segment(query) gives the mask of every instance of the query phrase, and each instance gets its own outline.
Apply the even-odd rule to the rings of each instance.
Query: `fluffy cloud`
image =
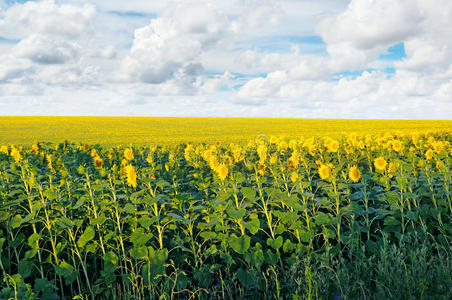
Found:
[[[152,84],[160,84],[172,80],[180,85],[191,86],[196,82],[196,78],[202,73],[203,69],[199,59],[202,51],[219,43],[228,34],[229,24],[225,15],[211,5],[201,4],[179,4],[173,9],[169,9],[163,16],[151,20],[150,24],[136,30],[130,53],[124,60],[123,67],[131,80]]]
[[[96,12],[94,6],[86,4],[82,7],[66,4],[58,5],[52,0],[46,0],[37,2],[29,1],[22,4],[16,4],[4,11],[0,11],[0,36],[13,39],[21,39],[36,33],[45,34],[72,39],[84,34],[89,30]]]
[[[44,0],[13,4],[0,0],[0,110],[6,113],[45,114],[52,108],[52,114],[133,114],[212,116],[333,117],[397,117],[448,118],[452,109],[452,51],[451,0],[424,0],[331,0],[319,1],[277,0],[234,0],[221,2],[209,0],[140,1],[98,0]],[[378,58],[390,47],[403,42],[406,57],[397,61]],[[314,43],[307,47],[308,39],[303,39],[317,34]]]
[[[20,81],[29,86],[45,84],[72,85],[99,84],[101,77],[108,78],[105,74],[101,75],[99,70],[102,60],[115,58],[116,50],[110,45],[101,45],[96,42],[94,32],[94,22],[97,10],[91,5],[58,4],[51,0],[36,2],[26,2],[22,4],[15,4],[0,11],[0,37],[13,41],[18,40],[16,44],[6,48],[3,54],[0,54],[0,81],[12,83]],[[30,91],[36,90],[29,87]],[[15,86],[11,85],[9,90]]]
[[[75,60],[78,56],[78,52],[79,48],[76,44],[63,39],[54,38],[44,35],[37,35],[33,34],[20,42],[11,50],[19,57],[27,58],[36,63],[41,64],[63,64]]]
[[[0,84],[3,82],[13,81],[17,81],[24,77],[28,74],[34,73],[34,68],[26,61],[19,59],[12,55],[2,55],[0,57],[1,61],[0,66]]]
[[[383,0],[378,1],[372,0],[352,0],[346,10],[339,15],[326,18],[318,25],[317,30],[327,44],[327,49],[332,59],[332,62],[337,70],[344,69],[359,69],[365,67],[367,62],[376,58],[386,49],[390,46],[405,40],[417,34],[425,17],[417,2],[412,0],[403,0],[399,1]]]

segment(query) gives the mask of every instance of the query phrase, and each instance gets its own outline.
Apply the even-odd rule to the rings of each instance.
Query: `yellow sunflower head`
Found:
[[[17,164],[22,158],[22,155],[21,155],[19,150],[14,147],[13,147],[10,154],[14,159]]]
[[[220,180],[223,181],[225,180],[229,172],[228,168],[226,164],[220,164],[216,169],[216,171]]]
[[[322,164],[319,169],[318,171],[319,173],[319,177],[320,175],[321,179],[325,180],[329,178],[330,176],[330,170],[328,166]]]
[[[93,158],[95,167],[98,169],[102,168],[103,164],[103,160],[98,156],[96,156]]]
[[[388,168],[388,172],[391,173],[395,173],[396,169],[396,165],[392,162],[390,162]]]
[[[126,165],[125,170],[127,182],[128,185],[133,187],[134,188],[138,187],[137,186],[137,174],[135,169],[134,166],[130,165]]]
[[[4,145],[0,147],[0,152],[7,154],[9,154],[8,146]]]
[[[400,152],[402,151],[402,144],[400,140],[394,140],[392,144],[392,148],[395,150],[393,151]]]
[[[335,140],[331,140],[331,141],[328,146],[328,151],[331,152],[337,152],[339,148],[339,143]]]
[[[292,172],[290,178],[293,183],[295,183],[297,181],[298,177],[298,173],[296,172]]]
[[[358,166],[354,166],[349,169],[349,178],[355,183],[359,181],[361,177],[361,171],[356,167]]]
[[[434,154],[433,150],[431,149],[430,149],[425,152],[425,156],[427,160],[431,160],[433,158]]]
[[[133,150],[129,148],[126,148],[124,151],[124,156],[127,161],[130,161],[134,159],[134,157]]]
[[[379,157],[374,160],[374,165],[376,169],[381,171],[385,170],[387,164],[386,160],[382,157]]]

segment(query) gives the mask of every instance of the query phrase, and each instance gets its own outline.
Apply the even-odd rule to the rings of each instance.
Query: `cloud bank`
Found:
[[[404,0],[298,1],[294,0],[232,1],[172,1],[157,3],[132,0],[126,2],[113,0],[77,1],[42,0],[38,1],[0,1],[0,111],[6,115],[135,115],[162,116],[204,116],[354,118],[398,118],[451,119],[452,106],[452,13],[452,2],[445,0]]]

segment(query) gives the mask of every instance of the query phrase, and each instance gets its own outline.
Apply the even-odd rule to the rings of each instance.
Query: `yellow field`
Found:
[[[0,144],[7,144],[28,145],[36,141],[61,142],[65,140],[94,144],[98,143],[106,145],[131,144],[135,145],[188,142],[245,141],[262,134],[269,135],[283,136],[289,138],[312,136],[336,136],[346,132],[355,132],[359,134],[372,133],[376,134],[390,131],[437,130],[452,130],[452,121],[373,120],[331,119],[282,119],[260,118],[181,118],[127,117],[0,117]]]

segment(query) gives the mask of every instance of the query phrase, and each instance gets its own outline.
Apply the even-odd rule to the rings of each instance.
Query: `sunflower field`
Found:
[[[452,131],[412,132],[363,135],[349,134],[334,138],[322,137],[287,139],[274,136],[259,136],[246,143],[184,143],[176,145],[165,144],[108,148],[104,146],[65,142],[59,144],[39,142],[27,147],[0,145],[0,283],[0,299],[255,299],[259,297],[263,299],[452,299]]]

